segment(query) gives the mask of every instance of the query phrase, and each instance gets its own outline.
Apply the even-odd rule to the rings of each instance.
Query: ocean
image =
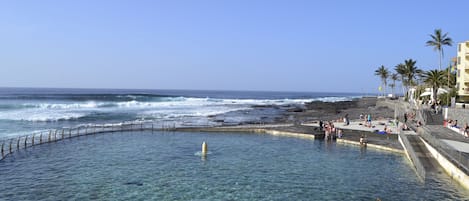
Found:
[[[124,131],[69,139],[16,150],[0,162],[0,200],[374,200],[378,198],[385,200],[467,200],[469,194],[442,171],[429,176],[424,183],[419,180],[410,163],[403,155],[320,140],[313,140],[249,133],[207,132]],[[307,101],[343,101],[361,97],[361,94],[337,93],[222,91],[152,90],[0,88],[0,137],[4,139],[55,129],[68,128],[94,124],[144,123],[167,124],[178,126],[206,126],[231,125],[260,122],[273,122],[289,108],[302,106]],[[200,151],[202,141],[208,142],[209,151],[206,156],[201,156]]]
[[[99,124],[134,123],[151,122],[157,124],[170,124],[176,126],[204,126],[233,125],[245,123],[254,123],[258,122],[271,123],[287,109],[293,105],[300,105],[310,101],[327,101],[331,102],[349,100],[359,97],[363,94],[345,93],[286,92],[228,91],[165,90],[93,89],[28,88],[0,88],[0,139],[2,139],[55,129],[69,128],[91,124]]]

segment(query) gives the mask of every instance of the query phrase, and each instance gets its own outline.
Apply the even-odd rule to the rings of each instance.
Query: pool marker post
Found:
[[[202,155],[205,156],[206,156],[206,155],[208,151],[208,146],[206,142],[204,141],[202,144]]]

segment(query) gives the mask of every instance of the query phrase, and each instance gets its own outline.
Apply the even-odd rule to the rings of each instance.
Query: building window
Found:
[[[462,51],[461,50],[461,44],[462,43],[458,44],[458,52]]]
[[[457,69],[457,77],[460,77],[460,69]]]
[[[457,62],[457,64],[460,65],[461,63],[461,59],[458,55]]]
[[[459,81],[456,85],[456,89],[460,90],[459,87]]]

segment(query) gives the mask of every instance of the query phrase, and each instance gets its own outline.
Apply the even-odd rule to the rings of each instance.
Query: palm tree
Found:
[[[389,85],[391,87],[393,96],[394,96],[394,89],[396,85],[396,81],[400,78],[399,77],[397,73],[392,73],[390,77],[390,78],[393,82],[393,83]]]
[[[380,85],[384,87],[384,94],[386,94],[387,78],[388,80],[389,75],[389,71],[384,66],[383,64],[381,67],[380,67],[376,70],[375,71],[375,75],[379,76],[381,79],[382,85]]]
[[[451,38],[446,35],[449,33],[442,34],[442,30],[440,29],[435,29],[434,31],[434,35],[430,35],[432,39],[432,40],[427,41],[426,44],[428,46],[433,46],[435,50],[439,52],[439,70],[441,70],[441,66],[443,54],[443,46],[447,45],[448,46],[452,46],[453,41],[452,40]]]
[[[423,73],[423,71],[416,66],[415,67],[416,61],[412,60],[413,59],[409,59],[404,61],[404,67],[405,65],[404,71],[406,79],[408,86],[414,86],[416,85],[416,81],[415,80],[418,75]]]
[[[402,93],[405,94],[405,90],[407,87],[407,82],[405,78],[406,77],[405,74],[405,65],[402,63],[399,64],[395,66],[395,70],[400,77],[400,78],[402,85]]]
[[[416,66],[416,61],[411,59],[409,59],[404,61],[404,63],[398,64],[395,68],[396,72],[401,76],[401,80],[404,87],[404,94],[407,94],[407,90],[411,87],[416,85],[416,80],[417,76],[421,74],[423,71]]]
[[[426,72],[425,72],[423,78],[424,76],[424,82],[431,87],[432,87],[432,102],[434,102],[435,104],[438,89],[445,84],[446,79],[445,78],[445,74],[443,71],[439,70],[431,70]]]
[[[445,78],[449,89],[450,88],[454,88],[454,87],[456,84],[456,74],[451,72],[450,68],[452,67],[448,67],[447,69],[443,71],[445,74]]]

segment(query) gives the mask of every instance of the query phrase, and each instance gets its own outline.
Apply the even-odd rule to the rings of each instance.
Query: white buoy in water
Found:
[[[208,147],[206,142],[204,141],[202,144],[202,155],[206,156],[204,155],[206,155],[208,151]]]

